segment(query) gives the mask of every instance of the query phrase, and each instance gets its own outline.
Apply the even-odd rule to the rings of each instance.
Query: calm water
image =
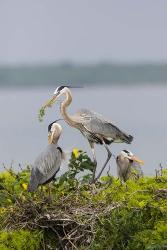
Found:
[[[149,85],[146,87],[134,87],[128,86],[124,87],[120,86],[118,87],[88,88],[73,90],[73,102],[69,109],[70,114],[74,112],[78,109],[83,107],[94,110],[108,118],[121,128],[128,132],[134,136],[134,141],[132,145],[120,144],[114,144],[110,147],[114,154],[119,153],[121,149],[129,149],[146,162],[143,168],[145,174],[153,174],[155,169],[160,162],[165,166],[167,158],[167,134],[166,136],[167,122],[166,108],[167,106],[167,87],[163,86],[158,86],[154,87]],[[49,109],[43,122],[39,123],[37,117],[38,109],[51,95],[55,89],[49,88],[16,90],[6,89],[0,90],[0,112],[1,116],[0,129],[0,166],[5,162],[5,165],[10,165],[11,161],[14,161],[14,167],[17,168],[19,162],[24,166],[28,163],[32,164],[37,155],[44,149],[47,144],[47,124],[60,117],[58,104]],[[91,155],[87,142],[80,133],[76,130],[67,126],[64,122],[61,122],[64,132],[59,143],[65,150],[69,152],[75,147],[85,150]],[[106,156],[106,150],[100,146],[96,146],[96,150],[100,167]],[[112,173],[116,174],[116,167],[113,157],[110,163]],[[4,168],[0,167],[1,170]]]

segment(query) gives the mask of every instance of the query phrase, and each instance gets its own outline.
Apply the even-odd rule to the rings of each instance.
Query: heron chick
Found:
[[[116,157],[117,169],[118,177],[120,178],[121,182],[126,182],[130,177],[135,170],[141,173],[139,173],[140,175],[142,172],[140,165],[144,164],[144,162],[137,157],[131,152],[128,150],[124,150]]]
[[[59,139],[62,132],[62,126],[55,121],[48,125],[48,143],[49,143],[45,150],[37,157],[32,168],[31,173],[30,182],[28,188],[28,192],[32,192],[36,191],[39,185],[43,185],[48,183],[52,181],[59,170],[63,159],[64,159],[64,154],[61,148],[57,144]],[[50,194],[50,189],[49,191],[49,196]]]

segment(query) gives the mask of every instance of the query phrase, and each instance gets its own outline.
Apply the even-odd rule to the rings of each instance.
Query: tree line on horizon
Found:
[[[120,64],[104,63],[84,65],[80,64],[80,65],[69,63],[62,63],[63,64],[28,65],[6,66],[0,66],[0,86],[33,86],[31,85],[40,86],[46,86],[55,84],[55,82],[61,83],[78,84],[93,84],[98,84],[96,85],[105,84],[126,84],[149,83],[157,84],[160,83],[167,83],[167,64]]]

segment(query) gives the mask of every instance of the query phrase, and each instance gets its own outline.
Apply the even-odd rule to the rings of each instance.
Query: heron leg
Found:
[[[48,197],[48,201],[51,202],[52,200],[51,191],[51,187],[49,182],[48,187],[48,195],[49,193]]]
[[[92,178],[92,183],[94,181],[96,172],[97,162],[95,152],[94,143],[90,141],[89,142],[92,152],[93,156],[93,160],[94,166]]]
[[[44,194],[43,185],[40,185],[40,196],[42,200],[44,196]]]
[[[107,159],[104,164],[101,170],[97,176],[94,180],[95,183],[100,177],[106,166],[110,159],[112,155],[112,154],[109,149],[105,142],[103,140],[103,144],[106,149],[108,154]]]

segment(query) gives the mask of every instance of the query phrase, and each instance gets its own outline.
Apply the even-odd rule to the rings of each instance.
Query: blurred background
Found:
[[[104,115],[122,129],[134,136],[134,141],[132,145],[120,144],[111,144],[111,149],[114,154],[118,154],[123,149],[129,149],[146,162],[143,168],[145,174],[154,174],[154,170],[161,162],[164,167],[167,159],[166,153],[167,145],[166,133],[167,123],[166,109],[167,103],[167,51],[166,47],[167,41],[167,2],[163,0],[142,0],[138,1],[130,0],[83,0],[72,0],[68,1],[62,0],[27,0],[0,0],[0,7],[0,171],[4,162],[7,167],[12,163],[16,169],[19,163],[23,166],[27,164],[32,164],[37,155],[47,146],[47,124],[61,117],[58,104],[48,111],[43,123],[39,123],[37,116],[40,107],[52,94],[55,88],[61,84],[84,85],[83,89],[73,89],[73,102],[69,109],[70,114],[83,107],[91,109]],[[82,148],[91,156],[90,150],[86,141],[78,131],[61,122],[64,132],[59,144],[70,154],[73,147]],[[106,157],[105,149],[97,145],[96,149],[98,157],[99,167]],[[112,173],[116,174],[115,159],[110,161]]]

